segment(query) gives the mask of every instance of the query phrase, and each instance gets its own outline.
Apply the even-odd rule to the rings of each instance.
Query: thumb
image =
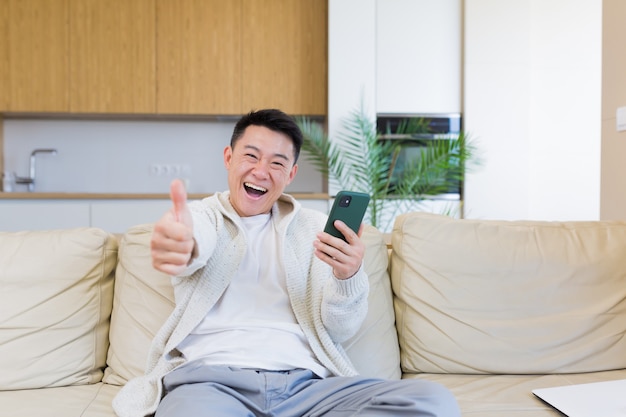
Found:
[[[177,222],[182,222],[187,216],[187,193],[184,185],[180,179],[176,179],[171,182],[170,188],[170,197],[172,201],[173,205],[173,212],[175,216]]]

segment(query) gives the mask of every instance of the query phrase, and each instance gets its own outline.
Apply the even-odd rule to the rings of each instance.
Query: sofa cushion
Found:
[[[117,241],[113,235],[95,228],[24,232],[0,232],[0,344],[0,391],[97,383],[101,380],[108,347],[108,335],[113,293],[113,271],[116,263]]]
[[[519,375],[437,374],[406,374],[406,379],[424,379],[439,383],[449,388],[457,401],[464,417],[567,417],[556,409],[532,394],[533,389],[615,380],[626,379],[626,369],[600,372],[573,374]],[[598,403],[593,415],[581,410],[578,416],[583,415],[601,417],[617,416],[613,413],[603,413],[603,404]]]
[[[131,378],[143,374],[151,340],[174,307],[174,296],[169,277],[153,269],[151,263],[149,243],[153,225],[140,225],[131,228],[122,238],[119,251],[119,262],[116,274],[116,285],[110,337],[111,341],[104,381],[113,384],[123,384]],[[388,252],[382,234],[370,225],[365,230],[363,238],[366,245],[365,268],[369,275],[371,290],[369,299],[370,309],[361,330],[345,344],[348,353],[358,370],[365,375],[392,378],[400,378],[399,353],[389,278],[387,270]]]
[[[362,238],[366,246],[364,261],[364,268],[368,274],[370,289],[368,300],[368,313],[365,320],[358,333],[343,344],[351,360],[361,375],[365,376],[397,379],[401,378],[400,361],[398,339],[395,324],[395,318],[390,280],[388,272],[388,249],[383,236],[376,228],[366,225]]]
[[[153,337],[174,308],[174,295],[170,277],[156,270],[152,266],[150,251],[150,239],[152,232],[152,224],[132,226],[123,236],[119,248],[110,336],[110,345],[105,373],[103,381],[110,384],[122,385],[132,378],[144,374],[148,351]]]
[[[0,417],[117,417],[112,407],[112,399],[122,387],[101,383],[96,384],[48,388],[33,390],[5,391],[0,393]]]
[[[392,234],[391,274],[403,372],[409,373],[524,374],[577,373],[626,368],[626,226],[626,222],[565,222],[461,220],[435,214],[409,213],[397,217]]]

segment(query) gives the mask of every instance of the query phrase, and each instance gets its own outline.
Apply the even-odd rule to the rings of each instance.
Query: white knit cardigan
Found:
[[[324,224],[326,217],[323,213],[301,207],[299,203],[289,195],[283,195],[273,207],[272,212],[280,238],[288,292],[295,316],[317,358],[333,375],[346,376],[357,375],[356,371],[340,344],[355,334],[363,321],[367,312],[368,278],[362,267],[353,278],[342,280],[334,278],[330,267],[313,256],[313,242]],[[177,305],[154,339],[148,357],[145,375],[132,379],[122,388],[113,401],[114,410],[119,417],[142,417],[154,414],[163,394],[162,377],[186,361],[176,348],[204,317],[220,297],[235,274],[246,250],[245,236],[238,216],[229,201],[229,192],[215,194],[201,201],[190,203],[195,225],[201,223],[210,226],[212,253],[206,265],[187,277],[172,277]]]

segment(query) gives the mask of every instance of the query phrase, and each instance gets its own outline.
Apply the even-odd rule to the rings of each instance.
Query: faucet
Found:
[[[42,148],[38,148],[33,150],[30,155],[29,173],[29,177],[23,177],[15,176],[15,184],[28,184],[28,191],[31,192],[34,190],[35,180],[35,168],[36,158],[37,154],[48,154],[57,155],[57,149]]]

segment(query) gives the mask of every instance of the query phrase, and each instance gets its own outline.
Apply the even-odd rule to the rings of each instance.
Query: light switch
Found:
[[[626,131],[626,107],[618,107],[616,113],[616,118],[617,130],[618,132],[622,131]]]

